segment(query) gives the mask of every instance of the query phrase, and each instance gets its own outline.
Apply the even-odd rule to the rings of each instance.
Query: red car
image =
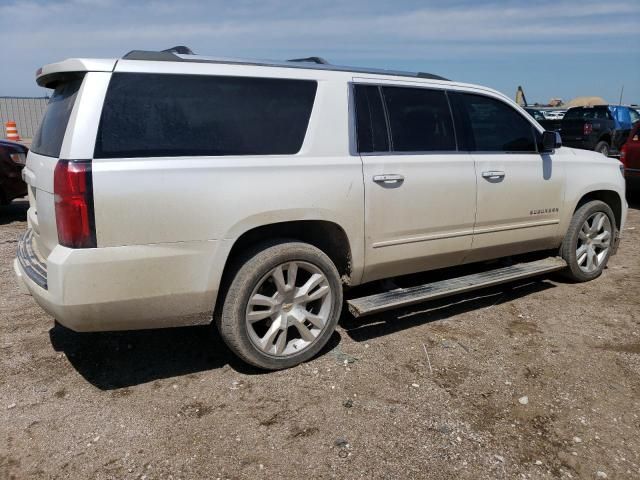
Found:
[[[625,176],[628,180],[632,180],[640,181],[640,122],[636,122],[631,131],[625,144],[621,147],[620,158],[625,167]]]
[[[0,205],[5,205],[10,203],[13,199],[23,197],[27,194],[27,186],[22,177],[22,171],[25,164],[28,148],[21,144],[6,140],[0,140]]]

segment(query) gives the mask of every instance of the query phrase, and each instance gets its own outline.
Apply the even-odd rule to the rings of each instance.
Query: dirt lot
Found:
[[[286,372],[260,373],[237,362],[208,328],[199,328],[113,334],[76,334],[55,324],[14,282],[11,264],[18,236],[25,228],[26,205],[19,203],[0,211],[0,478],[465,478],[640,478],[640,200],[635,199],[619,252],[601,278],[588,284],[567,284],[554,277],[459,297],[358,322],[345,315],[329,347],[315,360]]]

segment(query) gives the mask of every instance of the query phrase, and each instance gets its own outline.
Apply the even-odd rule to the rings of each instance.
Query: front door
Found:
[[[466,124],[469,149],[475,162],[477,175],[477,211],[472,250],[466,261],[470,262],[554,247],[557,242],[561,207],[563,198],[564,172],[562,162],[554,162],[554,154],[538,153],[539,133],[532,123],[512,106],[497,98],[478,94],[457,93],[453,102],[462,122]]]
[[[369,85],[360,84],[355,86],[358,147],[362,159],[365,193],[365,268],[364,281],[460,264],[470,249],[475,218],[476,182],[473,158],[468,153],[458,151],[447,95],[444,91],[411,86]]]

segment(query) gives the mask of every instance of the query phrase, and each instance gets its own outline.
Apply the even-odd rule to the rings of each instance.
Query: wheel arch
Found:
[[[577,203],[572,213],[574,213],[585,204],[594,200],[600,200],[607,204],[612,210],[614,214],[616,226],[616,229],[620,229],[622,217],[622,208],[623,202],[618,192],[611,190],[596,190],[584,194]]]
[[[245,232],[234,241],[226,262],[224,271],[244,252],[258,244],[274,239],[284,238],[296,240],[313,245],[323,251],[334,263],[344,282],[348,284],[352,271],[352,251],[348,237],[344,229],[336,223],[326,220],[296,220],[273,223],[257,226]]]
[[[262,243],[266,243],[271,240],[284,239],[299,241],[313,245],[325,253],[335,264],[343,284],[350,285],[353,274],[357,277],[358,273],[354,269],[351,245],[345,229],[336,223],[328,220],[292,220],[259,225],[245,231],[234,240],[225,261],[220,277],[215,307],[216,312],[221,308],[225,293],[233,277],[233,273],[238,266],[238,261],[244,253]]]
[[[605,133],[599,137],[598,142],[604,141],[610,145],[611,145],[611,135],[608,131],[607,133]]]

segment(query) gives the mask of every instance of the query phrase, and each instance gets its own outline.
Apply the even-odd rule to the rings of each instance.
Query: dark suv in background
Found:
[[[598,105],[600,106],[591,106],[577,107],[569,109],[560,123],[562,141],[564,145],[571,147],[597,151],[604,155],[617,154],[627,139],[634,123],[640,120],[640,116],[635,109],[623,106]]]
[[[28,148],[21,144],[6,140],[0,140],[0,204],[3,205],[9,204],[13,199],[23,197],[27,195],[27,186],[22,177],[22,171],[25,164]]]

